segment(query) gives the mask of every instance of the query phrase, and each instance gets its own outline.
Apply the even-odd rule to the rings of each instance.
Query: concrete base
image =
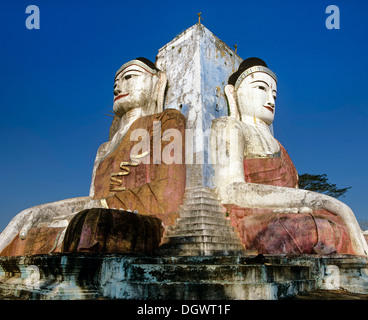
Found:
[[[174,257],[156,256],[96,255],[75,255],[54,254],[26,257],[0,257],[0,293],[3,297],[18,299],[50,300],[55,299],[64,300],[119,299],[160,300],[269,300],[286,299],[318,289],[336,290],[343,289],[352,292],[368,294],[368,279],[366,275],[368,268],[368,262],[366,258],[347,256],[253,256],[219,256],[215,257],[203,256],[178,256]]]

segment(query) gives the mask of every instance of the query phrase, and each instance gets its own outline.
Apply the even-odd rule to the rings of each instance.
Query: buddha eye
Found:
[[[258,89],[265,91],[266,91],[266,88],[263,86],[258,86]]]
[[[133,75],[127,75],[123,78],[126,80],[130,79],[132,76]]]

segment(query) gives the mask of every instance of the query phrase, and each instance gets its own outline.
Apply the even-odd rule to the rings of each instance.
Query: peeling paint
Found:
[[[166,70],[169,87],[166,98],[166,108],[172,108],[180,110],[187,117],[187,128],[199,130],[204,133],[210,129],[212,120],[228,114],[227,102],[223,90],[224,84],[227,84],[228,77],[237,69],[242,59],[231,50],[228,46],[202,25],[196,24],[178,36],[159,50],[157,57],[157,65],[160,70]],[[194,145],[195,158],[204,160],[203,164],[193,164],[187,165],[187,186],[202,185],[208,187],[213,187],[213,168],[208,159],[208,142],[204,140]],[[172,47],[180,47],[180,56],[171,50]]]

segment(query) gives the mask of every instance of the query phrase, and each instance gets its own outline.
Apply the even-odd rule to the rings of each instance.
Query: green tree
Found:
[[[358,222],[360,226],[363,231],[368,230],[368,220],[366,219],[362,220],[359,220]]]
[[[299,188],[317,192],[325,194],[337,198],[345,196],[343,195],[352,187],[341,188],[337,188],[336,184],[332,184],[328,182],[327,174],[316,175],[305,173],[299,176]]]

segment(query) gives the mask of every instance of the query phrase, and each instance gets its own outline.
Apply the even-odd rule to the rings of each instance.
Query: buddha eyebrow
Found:
[[[133,71],[137,72],[144,73],[143,71],[136,69],[132,69],[128,70],[124,71],[124,70],[118,74],[115,78],[115,81],[119,76],[123,76],[127,73]]]
[[[123,75],[124,75],[129,72],[133,71],[134,72],[138,72],[143,73],[143,71],[135,69],[132,69],[124,71],[120,74]]]
[[[269,87],[269,84],[266,82],[262,80],[256,80],[250,83],[261,82],[265,84]]]
[[[131,69],[129,70],[123,71],[123,75],[124,74],[131,71],[135,71],[143,73],[143,71],[141,70],[135,69]]]

